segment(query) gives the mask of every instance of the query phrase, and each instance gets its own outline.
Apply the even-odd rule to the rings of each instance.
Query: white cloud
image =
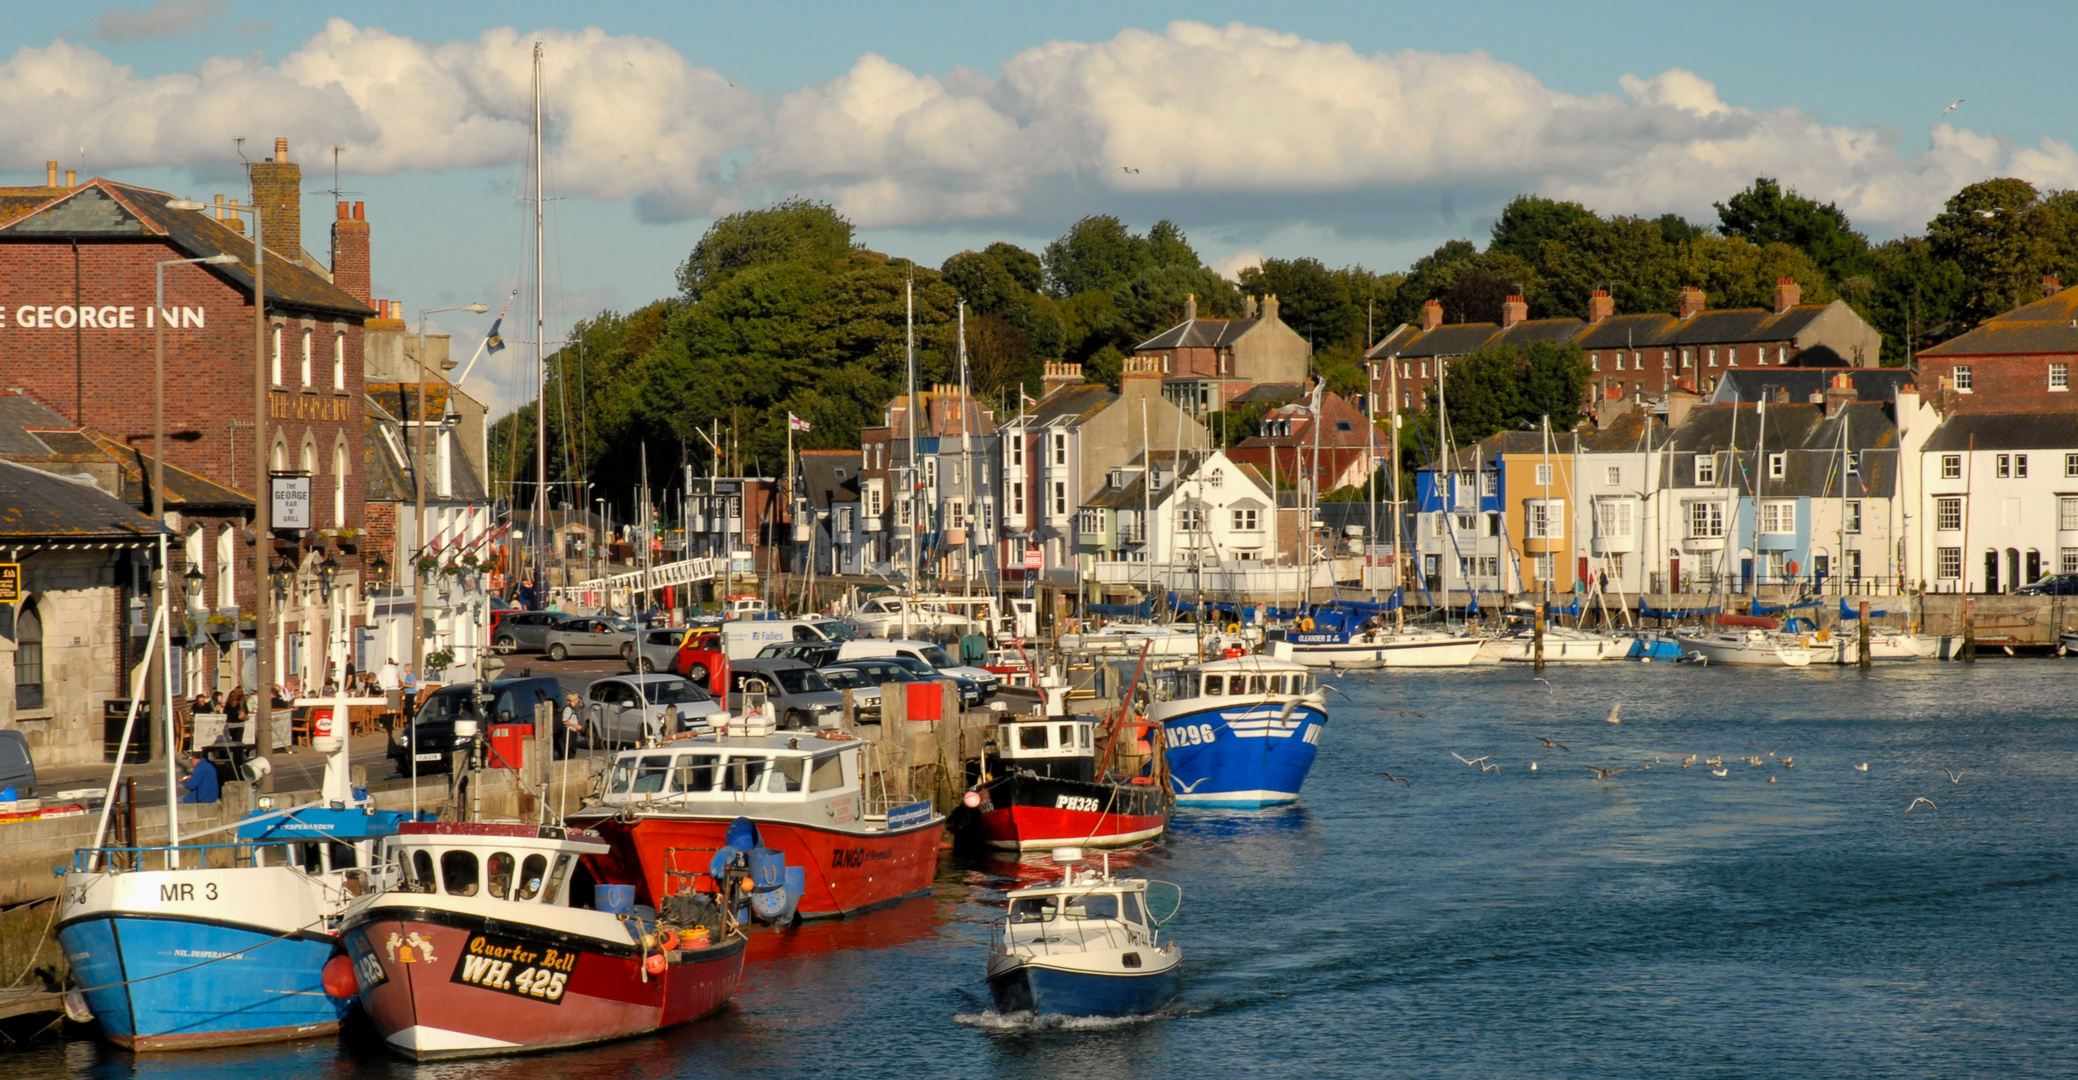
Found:
[[[681,220],[801,194],[830,200],[865,229],[984,222],[1123,201],[1156,207],[1190,198],[1221,212],[1273,219],[1455,202],[1458,193],[1529,190],[1578,199],[1603,212],[1710,214],[1710,204],[1759,175],[1772,175],[1880,230],[1917,229],[1958,186],[1993,175],[2019,175],[2046,186],[2078,186],[2078,151],[2050,139],[2030,148],[1942,123],[1930,129],[1931,149],[1914,153],[1890,130],[1826,124],[1802,109],[1757,110],[1726,102],[1706,77],[1683,69],[1622,77],[1609,94],[1569,95],[1486,53],[1363,52],[1259,27],[1176,22],[1159,31],[1130,29],[1102,42],[1047,42],[1009,58],[995,79],[963,70],[935,78],[868,53],[842,76],[764,101],[652,39],[592,31],[543,34],[554,184],[561,193],[631,201],[648,220]],[[336,20],[276,64],[224,56],[185,72],[143,78],[92,50],[62,42],[20,51],[0,65],[0,148],[31,162],[83,144],[100,168],[152,165],[222,167],[234,136],[289,136],[309,153],[338,142],[348,171],[373,174],[515,164],[524,156],[529,129],[531,36],[503,27],[466,42],[429,43]]]
[[[1217,257],[1211,260],[1208,265],[1221,276],[1229,280],[1238,282],[1243,271],[1252,268],[1261,266],[1266,256],[1264,252],[1251,248],[1223,257]]]

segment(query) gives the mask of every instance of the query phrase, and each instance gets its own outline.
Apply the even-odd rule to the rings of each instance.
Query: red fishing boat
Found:
[[[612,859],[611,847],[594,835],[562,828],[499,824],[427,823],[403,825],[391,846],[393,886],[349,906],[341,927],[345,952],[326,967],[325,986],[334,994],[357,992],[365,1012],[390,1049],[419,1060],[557,1049],[640,1035],[715,1013],[726,1006],[742,972],[746,940],[721,899],[689,891],[671,897],[664,916],[632,904],[632,887],[599,883],[599,868]]]
[[[966,796],[965,834],[988,847],[1023,850],[1073,846],[1122,846],[1158,837],[1166,828],[1170,802],[1165,787],[1146,776],[1100,775],[1096,759],[1096,723],[1092,717],[1026,715],[998,725],[992,749],[983,757],[983,770]]]
[[[729,825],[740,816],[755,822],[760,844],[783,853],[788,866],[806,871],[798,912],[803,919],[837,917],[868,910],[928,891],[934,879],[945,820],[927,800],[892,799],[869,789],[863,742],[838,732],[749,734],[738,718],[736,732],[678,738],[662,746],[621,752],[607,775],[601,805],[571,814],[570,824],[592,829],[614,848],[624,866],[637,867],[642,897],[668,896],[705,869],[711,854],[726,843]]]

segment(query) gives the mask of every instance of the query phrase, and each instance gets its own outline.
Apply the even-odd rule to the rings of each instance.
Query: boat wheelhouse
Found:
[[[925,798],[889,793],[866,757],[867,744],[840,731],[752,735],[740,722],[727,733],[689,737],[616,755],[597,805],[570,815],[570,823],[596,829],[630,867],[636,867],[645,897],[670,895],[687,876],[705,869],[708,855],[724,844],[729,823],[742,816],[755,823],[764,845],[784,853],[789,865],[805,869],[804,892],[798,910],[803,918],[835,917],[870,909],[927,891],[933,881],[945,820]]]
[[[1162,726],[1168,776],[1176,801],[1182,805],[1252,809],[1294,802],[1317,754],[1318,744],[1328,720],[1325,698],[1305,664],[1263,656],[1244,656],[1205,663],[1157,675],[1147,719]]]

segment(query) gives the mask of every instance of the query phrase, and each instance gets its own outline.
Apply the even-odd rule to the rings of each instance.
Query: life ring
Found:
[[[1316,623],[1309,617],[1300,619],[1299,628],[1302,632],[1314,632]]]
[[[1241,625],[1237,622],[1230,622],[1225,629],[1227,633],[1236,635],[1240,634],[1242,630]]]

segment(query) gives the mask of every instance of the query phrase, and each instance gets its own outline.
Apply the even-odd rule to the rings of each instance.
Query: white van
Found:
[[[731,661],[753,658],[767,645],[799,642],[848,641],[857,634],[853,628],[838,620],[817,617],[801,619],[763,619],[723,622],[721,629],[724,653]]]
[[[863,659],[902,656],[918,660],[943,673],[969,680],[977,684],[983,699],[991,697],[1000,685],[1000,677],[984,668],[961,665],[955,656],[942,646],[926,641],[861,637],[841,644],[838,655],[838,660]]]

